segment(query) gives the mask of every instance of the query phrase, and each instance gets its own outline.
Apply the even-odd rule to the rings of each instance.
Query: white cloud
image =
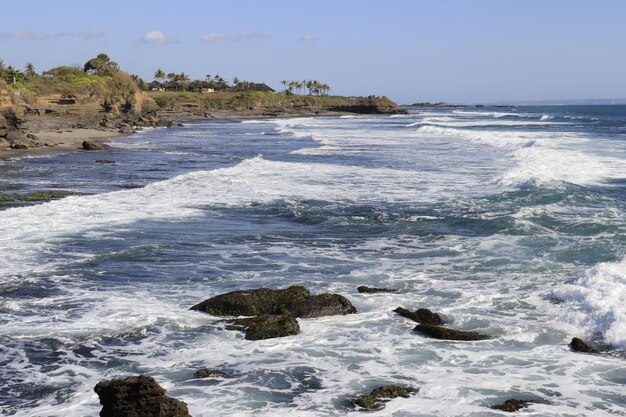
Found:
[[[303,41],[308,42],[317,40],[318,39],[314,36],[310,34],[306,34],[299,38],[300,41]]]
[[[212,33],[210,33],[206,35],[201,39],[205,42],[212,43],[217,43],[222,42],[229,39],[228,35],[224,34]]]
[[[87,32],[61,32],[49,34],[43,34],[30,31],[2,32],[0,32],[0,38],[9,38],[22,41],[42,40],[64,38],[80,38],[91,39],[104,36],[104,33],[98,30],[92,30]]]
[[[239,35],[231,35],[220,33],[210,33],[203,36],[202,41],[209,43],[218,43],[228,41],[238,41],[254,39],[268,38],[272,36],[272,33],[268,32],[250,32],[245,34]]]
[[[159,43],[161,44],[170,42],[170,38],[169,40],[164,33],[157,31],[152,31],[147,33],[143,36],[142,41],[144,43]]]
[[[84,34],[87,39],[90,39],[104,36],[105,35],[104,32],[97,30],[90,30]]]

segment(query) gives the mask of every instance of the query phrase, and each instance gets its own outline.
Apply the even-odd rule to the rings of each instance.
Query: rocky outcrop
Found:
[[[584,341],[580,338],[574,337],[570,343],[569,345],[573,352],[589,353],[596,354],[600,352],[596,349],[590,346]]]
[[[444,324],[444,322],[438,314],[431,311],[427,309],[419,309],[414,312],[412,312],[402,307],[398,307],[393,311],[404,317],[412,320],[419,323],[439,326]]]
[[[186,403],[165,395],[165,390],[151,376],[131,376],[124,379],[100,381],[94,389],[98,396],[103,407],[100,413],[100,417],[190,417]]]
[[[351,401],[353,406],[367,410],[375,410],[384,408],[383,402],[385,402],[398,397],[407,398],[412,394],[417,392],[419,390],[412,388],[407,388],[394,385],[390,385],[377,388],[369,393]]]
[[[274,289],[262,288],[250,290],[235,291],[213,297],[191,307],[191,310],[203,311],[216,316],[259,316],[271,314],[288,314],[294,317],[308,318],[332,315],[342,315],[356,313],[356,309],[349,300],[340,295],[329,293],[318,295],[312,295],[305,287],[295,285],[285,289]]]
[[[282,337],[299,334],[300,328],[297,321],[293,316],[286,314],[281,315],[267,315],[248,318],[243,318],[234,320],[231,325],[227,326],[227,330],[240,330],[246,332],[245,339],[250,340],[262,340],[272,338]]]
[[[531,402],[526,400],[512,399],[508,399],[504,403],[492,406],[491,408],[507,412],[515,412],[519,410],[528,406]]]
[[[225,373],[223,371],[216,369],[206,368],[202,368],[195,372],[194,376],[199,379],[208,378],[220,378],[225,377]]]
[[[397,289],[379,288],[364,286],[360,286],[356,288],[359,293],[390,293],[397,292]]]
[[[91,150],[89,151],[98,150],[103,150],[110,149],[110,146],[105,144],[98,143],[89,141],[83,141],[82,144],[82,148],[85,150]]]
[[[413,329],[417,332],[433,338],[446,340],[467,341],[473,341],[489,339],[491,337],[480,333],[468,331],[464,331],[447,328],[442,326],[427,324],[419,324]]]

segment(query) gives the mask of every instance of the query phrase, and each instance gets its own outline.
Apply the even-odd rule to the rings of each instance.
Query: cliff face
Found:
[[[57,131],[67,129],[92,128],[104,130],[119,130],[125,133],[130,133],[131,127],[138,120],[154,116],[157,106],[154,100],[138,89],[120,91],[116,94],[110,94],[104,97],[98,96],[66,94],[55,93],[26,98],[19,94],[5,90],[0,90],[0,147],[24,147],[31,148],[43,145],[36,140],[37,132],[46,131]]]
[[[149,93],[159,105],[158,115],[174,119],[190,119],[208,117],[228,117],[232,118],[249,117],[328,114],[337,113],[378,114],[392,114],[406,111],[398,110],[396,103],[384,97],[351,97],[286,95],[281,93],[265,92],[249,92],[243,93],[221,92],[207,94],[199,93]]]

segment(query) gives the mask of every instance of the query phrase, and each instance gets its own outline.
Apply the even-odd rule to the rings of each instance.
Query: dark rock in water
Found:
[[[87,141],[83,141],[82,144],[82,148],[86,150],[99,150],[110,149],[110,146],[109,146],[105,144],[100,144],[93,142]]]
[[[572,350],[576,352],[589,353],[599,353],[599,351],[593,348],[580,338],[574,337],[570,343],[569,345]]]
[[[78,194],[73,192],[59,191],[37,191],[20,196],[19,199],[23,201],[34,202],[45,202],[62,198]]]
[[[295,317],[310,318],[333,315],[343,315],[356,313],[356,309],[349,300],[338,294],[326,293],[309,297],[301,303],[289,303],[279,308],[279,311],[289,313]]]
[[[530,401],[515,399],[510,399],[499,405],[495,405],[490,408],[497,409],[502,411],[511,412],[515,412],[521,409],[527,407],[531,403]]]
[[[168,120],[162,119],[160,119],[156,122],[156,126],[161,127],[166,127],[168,128],[173,126],[173,122]]]
[[[113,380],[107,380],[99,382],[94,389],[98,396],[103,407],[100,413],[100,417],[190,417],[186,403],[165,395],[165,390],[150,376],[132,376],[125,379]]]
[[[395,289],[381,288],[377,288],[365,286],[360,286],[356,288],[359,293],[388,293],[397,292],[397,290]]]
[[[28,149],[28,146],[24,144],[18,143],[14,143],[16,144],[12,144],[11,147],[13,149],[19,150],[23,150]]]
[[[217,369],[203,368],[195,372],[195,375],[194,373],[195,378],[221,378],[225,376],[225,373]]]
[[[276,290],[265,288],[230,292],[213,297],[191,307],[191,310],[197,310],[204,311],[210,314],[220,316],[259,316],[269,314],[280,314],[287,313],[295,317],[309,318],[330,315],[343,315],[357,312],[350,302],[342,295],[328,293],[315,296],[311,295],[308,290],[301,286],[292,286],[288,288]]]
[[[402,307],[398,307],[393,311],[402,316],[410,319],[416,322],[424,324],[437,325],[443,325],[444,323],[439,315],[427,309],[419,309],[414,312],[412,312]]]
[[[362,408],[368,410],[382,409],[385,406],[381,403],[398,397],[407,398],[413,393],[415,393],[419,390],[411,388],[405,388],[394,385],[387,386],[381,387],[375,389],[368,394],[360,397],[351,401],[353,406]]]
[[[465,341],[473,341],[489,339],[490,337],[486,335],[475,332],[457,330],[435,325],[427,324],[419,324],[413,329],[416,331],[426,335],[437,339]]]
[[[295,335],[299,333],[300,329],[297,320],[292,315],[264,315],[262,316],[237,319],[232,322],[233,324],[227,327],[228,330],[240,330],[245,331],[247,340],[260,340]]]
[[[99,159],[95,161],[96,163],[105,164],[114,164],[117,162],[113,160],[103,159]]]

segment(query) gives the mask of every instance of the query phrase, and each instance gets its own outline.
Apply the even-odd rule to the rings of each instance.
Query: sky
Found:
[[[204,78],[206,74],[266,83],[276,89],[281,89],[280,80],[315,79],[331,85],[331,93],[343,95],[386,95],[400,104],[419,102],[484,103],[538,100],[626,98],[626,1],[620,0],[378,0],[288,0],[283,1],[221,0],[179,0],[175,1],[109,0],[103,2],[18,0],[3,3],[0,16],[0,58],[8,65],[22,68],[31,61],[39,71],[62,65],[82,64],[99,53],[105,52],[126,71],[151,82],[158,67],[167,72],[184,72],[194,78]]]

